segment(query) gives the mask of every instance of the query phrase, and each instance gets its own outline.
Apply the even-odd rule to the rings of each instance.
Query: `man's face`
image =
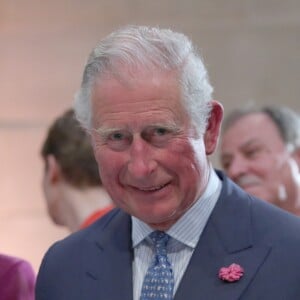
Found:
[[[92,137],[94,150],[102,181],[117,206],[147,223],[154,228],[165,229],[170,227],[198,198],[205,188],[209,174],[209,169],[203,136],[197,136],[194,128],[180,101],[181,95],[179,87],[173,76],[164,74],[155,74],[156,77],[140,74],[127,86],[112,78],[103,79],[95,84],[92,97],[93,124]]]
[[[263,113],[254,113],[242,117],[232,124],[224,134],[221,143],[221,162],[224,169],[228,176],[248,192],[260,198],[281,206],[280,203],[286,200],[287,195],[291,179],[289,169],[289,163],[291,156],[287,150],[278,130],[275,125],[269,117]]]

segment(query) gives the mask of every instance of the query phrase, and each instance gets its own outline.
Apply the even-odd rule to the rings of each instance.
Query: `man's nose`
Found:
[[[159,151],[150,144],[146,141],[139,137],[135,137],[132,142],[130,149],[130,156],[128,164],[128,170],[133,177],[137,178],[144,178],[148,176],[153,173],[157,166],[157,163],[154,158],[155,151]]]

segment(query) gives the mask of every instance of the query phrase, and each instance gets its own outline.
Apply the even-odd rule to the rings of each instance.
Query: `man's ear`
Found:
[[[210,116],[208,120],[206,131],[204,135],[204,141],[206,150],[206,154],[209,155],[213,153],[215,151],[218,141],[223,115],[223,106],[218,102],[214,100],[211,102],[212,108]]]
[[[62,176],[61,169],[59,164],[56,159],[54,155],[51,154],[46,157],[46,166],[47,164],[46,170],[47,176],[50,183],[54,183],[53,184],[58,182]]]

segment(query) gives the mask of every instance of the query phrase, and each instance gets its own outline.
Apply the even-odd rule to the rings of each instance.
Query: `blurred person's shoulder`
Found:
[[[124,227],[127,223],[130,227],[130,216],[118,208],[114,208],[89,226],[85,228],[73,233],[61,240],[53,244],[47,251],[46,256],[51,253],[51,257],[54,254],[64,257],[68,257],[68,253],[76,253],[75,249],[79,249],[83,247],[88,243],[100,240],[107,237],[113,237],[115,233],[119,231],[119,226]]]

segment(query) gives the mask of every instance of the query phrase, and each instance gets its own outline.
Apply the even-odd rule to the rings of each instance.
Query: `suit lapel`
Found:
[[[239,299],[243,292],[254,277],[256,272],[271,251],[270,247],[262,246],[258,246],[253,243],[253,230],[251,222],[251,200],[242,192],[234,187],[224,178],[222,191],[219,199],[217,203],[195,250],[175,296],[174,300],[197,300],[201,299],[212,300],[222,299],[223,300],[232,300]],[[228,266],[233,263],[239,264],[243,267],[245,272],[243,277],[238,281],[231,283],[224,282],[218,278],[218,272],[221,267]]]
[[[115,215],[112,216],[113,222],[108,222],[102,229],[96,228],[89,237],[84,251],[85,255],[83,258],[84,274],[84,291],[85,299],[94,300],[92,299],[128,300],[132,300],[132,262],[133,258],[131,242],[131,226],[130,217],[117,209]]]

